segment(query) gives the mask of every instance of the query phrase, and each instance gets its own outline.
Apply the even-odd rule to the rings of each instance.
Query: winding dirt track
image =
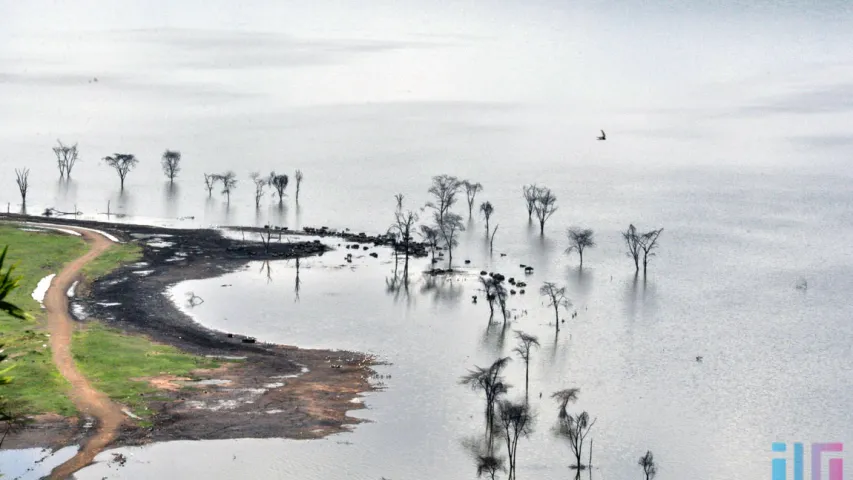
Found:
[[[115,437],[124,417],[120,407],[109,399],[104,393],[95,389],[75,366],[71,352],[71,343],[73,331],[73,321],[68,312],[68,298],[66,293],[77,277],[82,267],[100,255],[110,247],[112,242],[101,235],[93,232],[62,226],[65,228],[79,232],[90,245],[89,251],[63,268],[52,281],[46,293],[44,303],[47,314],[53,360],[59,371],[71,384],[71,399],[82,415],[95,418],[97,426],[96,431],[74,457],[53,469],[50,479],[64,479],[91,463],[97,454],[101,452]]]

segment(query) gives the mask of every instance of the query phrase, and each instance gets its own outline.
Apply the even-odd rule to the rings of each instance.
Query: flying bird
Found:
[[[606,135],[604,131],[602,129],[601,131],[601,135],[596,139],[601,141],[606,140]]]

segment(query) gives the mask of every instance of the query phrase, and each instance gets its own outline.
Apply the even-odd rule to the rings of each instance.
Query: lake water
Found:
[[[535,266],[526,296],[513,296],[509,305],[519,313],[502,345],[499,327],[487,328],[488,307],[470,303],[477,287],[472,274],[432,286],[418,277],[408,297],[388,294],[389,253],[338,268],[346,251],[301,263],[299,300],[294,299],[295,264],[273,261],[270,281],[255,263],[228,278],[180,284],[175,293],[191,289],[207,300],[191,312],[204,324],[282,343],[373,352],[393,365],[379,368],[388,389],[365,397],[369,408],[355,413],[372,421],[349,433],[318,441],[252,440],[170,443],[132,450],[125,468],[97,464],[79,473],[80,478],[220,478],[393,479],[474,478],[475,466],[460,441],[481,431],[482,398],[456,383],[469,368],[512,353],[514,329],[538,335],[542,344],[531,360],[531,402],[538,411],[535,434],[520,443],[519,478],[568,478],[569,449],[549,432],[557,413],[549,392],[571,386],[582,388],[577,406],[595,416],[593,478],[640,478],[636,459],[650,448],[660,464],[659,478],[767,478],[772,441],[853,441],[849,436],[853,314],[853,224],[850,156],[853,151],[853,55],[848,52],[853,7],[846,2],[800,3],[612,3],[500,2],[487,6],[376,2],[359,9],[324,2],[243,8],[220,2],[174,6],[159,2],[117,8],[60,6],[38,2],[1,4],[9,12],[0,19],[0,154],[1,202],[20,209],[12,168],[27,166],[33,170],[28,212],[51,206],[102,219],[108,205],[126,221],[181,226],[236,224],[349,227],[355,231],[384,232],[392,219],[395,192],[406,194],[405,208],[420,209],[432,174],[449,173],[482,182],[499,226],[493,258],[484,247],[482,220],[474,218],[454,259],[523,278],[519,263]],[[632,221],[642,229],[665,228],[647,279],[636,279],[618,234]],[[248,178],[250,171],[295,171],[306,173],[297,207],[292,184],[283,208],[267,196],[256,210]],[[553,188],[560,206],[542,236],[527,221],[520,187],[533,181]],[[565,284],[578,312],[554,342],[552,314],[535,292],[544,280]],[[583,273],[565,253],[565,229],[572,224],[595,228],[598,247],[586,253]],[[58,182],[50,147],[56,138],[80,142],[81,158],[70,182]],[[241,181],[228,206],[218,192],[208,199],[201,173],[234,169]],[[116,151],[135,153],[141,160],[121,195],[116,174],[96,160]],[[182,150],[185,164],[174,188],[167,187],[157,161],[165,148]],[[519,386],[524,372],[517,358],[507,370],[508,382]],[[609,133],[607,142],[595,141],[601,127]],[[41,25],[72,25],[64,33]]]

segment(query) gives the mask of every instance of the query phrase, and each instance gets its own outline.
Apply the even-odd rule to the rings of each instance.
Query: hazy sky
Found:
[[[678,2],[660,1],[498,1],[490,2],[368,1],[257,2],[203,1],[166,2],[44,1],[20,2],[0,0],[0,101],[3,121],[13,110],[16,126],[6,127],[6,135],[29,131],[49,118],[58,102],[85,102],[86,110],[100,113],[89,121],[111,126],[129,106],[138,115],[174,104],[173,118],[213,118],[224,113],[262,116],[278,109],[322,105],[415,104],[415,109],[397,109],[393,115],[419,115],[424,102],[439,105],[463,103],[477,109],[513,106],[537,109],[536,113],[513,113],[515,122],[554,135],[578,125],[606,125],[621,132],[679,139],[717,136],[748,157],[756,137],[775,142],[783,137],[791,148],[850,148],[853,138],[845,129],[853,114],[853,1],[754,1]],[[101,89],[114,92],[113,98],[62,97],[64,86],[81,85],[97,75]],[[81,130],[98,128],[87,124]]]

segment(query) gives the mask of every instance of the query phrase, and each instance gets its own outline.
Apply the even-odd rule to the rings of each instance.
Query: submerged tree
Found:
[[[486,403],[485,415],[487,426],[488,441],[490,446],[494,427],[495,409],[495,404],[499,396],[504,394],[508,391],[509,385],[505,384],[502,374],[502,371],[511,360],[510,357],[504,357],[496,360],[487,368],[476,366],[460,379],[460,383],[468,386],[474,390],[482,390],[484,394]]]
[[[436,210],[438,222],[439,226],[443,224],[445,215],[449,212],[449,210],[456,201],[456,195],[458,194],[461,184],[457,177],[444,174],[443,175],[433,176],[432,183],[428,191],[435,199],[425,205]]]
[[[52,149],[56,156],[58,169],[60,173],[60,178],[66,177],[70,179],[72,170],[78,159],[78,153],[77,144],[70,146],[63,144],[61,141],[57,140],[58,145]]]
[[[554,282],[546,282],[540,289],[540,295],[547,298],[549,302],[548,306],[554,308],[555,314],[555,318],[556,332],[559,332],[559,326],[560,322],[559,317],[559,307],[563,306],[566,310],[571,306],[571,302],[566,295],[566,291],[565,287],[558,287]]]
[[[536,200],[538,197],[540,188],[534,184],[532,185],[525,185],[523,188],[523,197],[526,203],[526,207],[528,212],[528,219],[532,221],[532,216],[535,209]]]
[[[496,296],[494,290],[494,279],[490,277],[481,276],[477,278],[480,282],[482,287],[482,291],[486,297],[487,303],[490,309],[489,324],[491,324],[493,320],[494,314],[494,305],[496,300]]]
[[[575,457],[575,464],[571,467],[581,471],[587,467],[582,462],[584,443],[590,431],[594,425],[597,419],[591,421],[588,413],[586,411],[575,415],[567,414],[558,418],[557,434],[568,441],[571,450]]]
[[[514,350],[524,362],[525,366],[525,398],[528,398],[529,382],[529,369],[530,357],[533,347],[539,347],[540,345],[536,336],[526,334],[520,331],[516,331],[516,336],[519,342],[517,347]]]
[[[538,188],[534,205],[534,210],[540,225],[540,234],[544,234],[544,229],[545,223],[557,209],[556,204],[557,199],[550,189],[542,187],[544,188]]]
[[[123,190],[126,176],[139,162],[137,158],[132,154],[121,154],[117,153],[112,156],[108,156],[103,159],[107,165],[115,169],[120,178],[121,190]]]
[[[261,177],[259,172],[253,172],[250,174],[250,178],[253,182],[255,187],[255,196],[256,208],[259,208],[261,199],[263,197],[264,191],[267,185],[267,181],[266,178]]]
[[[410,243],[413,239],[413,228],[418,219],[417,215],[411,211],[404,213],[398,210],[395,214],[395,220],[389,230],[402,244],[404,251],[404,283],[408,283],[408,270],[410,250]],[[397,247],[395,244],[395,252]]]
[[[635,264],[635,273],[639,273],[639,261],[641,249],[640,244],[640,237],[634,225],[630,224],[627,230],[621,234],[625,242],[627,250],[627,255],[631,257]]]
[[[657,241],[664,228],[654,230],[647,232],[640,236],[639,245],[643,252],[643,263],[644,275],[646,275],[648,262],[651,256],[652,257],[657,255],[653,252],[657,247]]]
[[[285,174],[277,175],[274,171],[270,173],[268,180],[268,184],[272,186],[275,190],[278,195],[280,205],[283,201],[284,192],[289,182],[289,177]]]
[[[419,234],[424,243],[426,243],[431,253],[431,269],[434,269],[435,259],[435,253],[438,248],[438,244],[440,240],[440,233],[436,228],[426,225],[421,225],[420,227]]]
[[[570,402],[576,402],[579,396],[580,390],[579,388],[568,388],[553,393],[551,397],[559,402],[558,413],[558,417],[562,418],[568,415],[567,407]]]
[[[304,177],[304,176],[301,170],[297,169],[295,172],[294,177],[296,181],[296,197],[295,199],[297,204],[299,201],[299,196],[301,184]]]
[[[508,480],[512,480],[516,478],[515,472],[517,464],[518,440],[522,437],[528,436],[532,431],[533,417],[527,402],[514,403],[508,400],[503,400],[498,403],[498,417],[507,448],[509,464],[508,475]]]
[[[208,191],[209,197],[211,196],[217,180],[217,174],[210,174],[204,173],[204,178],[205,186]]]
[[[465,228],[460,215],[452,213],[445,213],[443,219],[440,218],[438,212],[436,212],[435,219],[440,232],[444,245],[448,250],[448,269],[452,271],[452,256],[453,248],[458,245],[457,233],[464,231]]]
[[[222,183],[222,189],[221,193],[227,195],[227,203],[230,204],[230,194],[233,189],[236,188],[237,182],[236,174],[232,171],[229,170],[223,174],[217,175],[217,179]]]
[[[500,225],[496,225],[491,234],[489,237],[490,254],[493,253],[494,239],[499,226]]]
[[[161,167],[165,176],[173,183],[175,178],[180,170],[181,153],[177,151],[166,150],[163,154],[161,160]]]
[[[480,206],[480,211],[485,219],[486,225],[486,233],[488,236],[490,232],[489,225],[490,218],[494,211],[493,205],[489,201],[485,201]]]
[[[472,215],[472,212],[475,199],[478,192],[482,191],[483,187],[480,183],[475,183],[465,180],[461,182],[465,190],[469,209],[469,219]]]
[[[15,169],[16,177],[16,182],[18,186],[22,199],[22,203],[25,207],[26,203],[26,198],[28,190],[28,183],[29,169],[27,168],[20,169],[22,170]]]
[[[488,453],[477,455],[477,477],[479,478],[485,474],[488,474],[491,480],[495,480],[497,479],[496,475],[500,472],[505,470],[504,463],[504,459]]]
[[[494,291],[497,302],[501,310],[504,326],[505,327],[509,317],[507,307],[508,292],[501,279],[495,280],[495,286]]]
[[[596,246],[594,239],[594,232],[590,229],[583,229],[576,227],[571,227],[567,233],[570,246],[566,250],[567,255],[577,250],[580,260],[580,268],[583,268],[583,253],[586,248],[592,248]]]
[[[647,451],[643,456],[638,459],[638,464],[643,470],[644,475],[646,480],[653,480],[656,475],[657,471],[657,466],[654,460],[653,454],[651,451]]]

